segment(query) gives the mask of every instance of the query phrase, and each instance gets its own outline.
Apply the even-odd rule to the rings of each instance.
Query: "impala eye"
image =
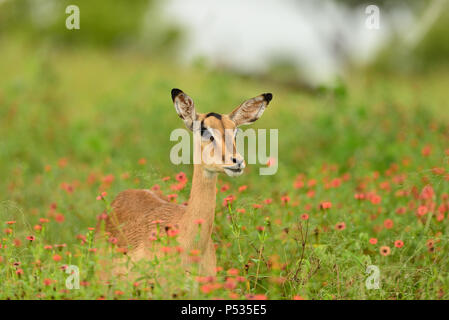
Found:
[[[201,133],[203,140],[207,141],[206,140],[214,141],[214,137],[212,135],[209,130],[205,129],[204,130],[203,129]]]

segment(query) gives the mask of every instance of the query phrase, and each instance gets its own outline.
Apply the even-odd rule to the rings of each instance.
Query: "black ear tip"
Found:
[[[175,88],[174,87],[171,91],[172,100],[173,100],[181,93],[183,93],[183,91],[179,89]]]
[[[261,94],[263,95],[266,102],[269,103],[272,99],[273,96],[272,93],[263,93],[265,94]]]

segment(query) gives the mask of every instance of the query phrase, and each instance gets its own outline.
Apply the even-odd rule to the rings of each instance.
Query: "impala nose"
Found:
[[[243,158],[231,157],[232,162],[238,166],[240,168],[244,168],[245,166],[244,160]]]

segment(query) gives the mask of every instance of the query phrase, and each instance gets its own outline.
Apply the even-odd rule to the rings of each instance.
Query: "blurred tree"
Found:
[[[103,0],[3,0],[0,3],[0,35],[23,35],[38,41],[45,39],[51,40],[61,44],[83,44],[99,46],[113,46],[133,42],[140,38],[143,27],[146,17],[153,17],[158,16],[151,12],[156,10],[153,0],[117,0],[111,1]],[[66,20],[69,15],[64,11],[68,5],[77,5],[80,10],[80,30],[67,30],[66,25]],[[171,30],[161,30],[159,27],[158,31],[167,33],[163,42],[174,37],[176,33]]]
[[[381,9],[381,13],[396,8],[406,7],[414,13],[416,21],[407,34],[394,34],[388,45],[382,50],[377,59],[373,64],[376,68],[381,68],[390,70],[405,69],[415,69],[420,70],[430,68],[444,64],[448,64],[449,60],[449,0],[443,0],[422,1],[418,0],[399,0],[395,1],[381,0],[364,1],[354,0],[335,0],[338,2],[346,5],[350,7],[359,7],[373,4],[378,5]]]

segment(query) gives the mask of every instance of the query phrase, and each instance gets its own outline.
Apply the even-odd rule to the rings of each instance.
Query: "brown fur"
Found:
[[[161,195],[149,190],[127,190],[118,194],[112,204],[112,211],[106,220],[106,231],[118,240],[118,246],[130,248],[128,254],[132,261],[143,259],[151,259],[159,253],[150,249],[152,248],[149,237],[156,228],[155,220],[163,220],[162,229],[166,226],[179,226],[178,241],[183,250],[182,257],[182,264],[188,270],[192,260],[190,252],[195,249],[200,251],[200,273],[204,275],[216,275],[216,264],[215,249],[211,237],[215,212],[217,174],[232,166],[236,166],[232,158],[238,159],[243,171],[244,161],[235,149],[235,140],[232,136],[232,146],[225,146],[225,129],[235,130],[237,124],[246,124],[248,120],[260,117],[271,98],[267,99],[262,95],[247,101],[229,115],[223,115],[219,118],[196,113],[192,99],[178,89],[173,89],[172,95],[178,115],[183,119],[187,127],[193,129],[193,121],[202,121],[205,126],[214,130],[215,143],[220,144],[224,154],[232,154],[229,159],[223,159],[221,163],[207,164],[203,163],[194,165],[191,194],[187,206],[180,205],[170,202]],[[200,236],[198,241],[198,226],[195,222],[200,218],[203,222]],[[115,268],[115,273],[127,273],[126,268]],[[207,145],[213,142],[207,141],[201,141],[201,151]]]

